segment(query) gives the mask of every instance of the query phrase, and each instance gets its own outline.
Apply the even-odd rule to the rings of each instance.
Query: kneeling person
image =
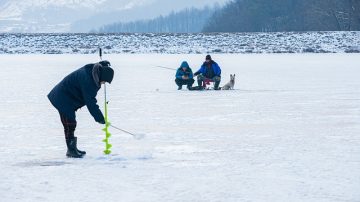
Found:
[[[175,82],[177,84],[178,88],[178,90],[181,90],[183,85],[187,85],[187,87],[189,90],[191,89],[194,82],[193,75],[193,73],[191,69],[186,61],[184,61],[178,69],[176,73],[176,77]]]
[[[217,90],[221,89],[219,87],[221,79],[221,69],[218,64],[214,61],[212,59],[210,55],[207,55],[206,57],[206,61],[204,62],[200,68],[194,75],[197,76],[197,80],[199,88],[201,88],[206,87],[204,83],[207,79],[208,80],[215,83],[214,85],[214,89]]]

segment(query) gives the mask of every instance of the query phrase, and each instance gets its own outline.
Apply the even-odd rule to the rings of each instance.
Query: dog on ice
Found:
[[[232,90],[234,89],[235,81],[235,73],[233,76],[231,73],[230,77],[230,81],[222,87],[221,86],[221,90]]]

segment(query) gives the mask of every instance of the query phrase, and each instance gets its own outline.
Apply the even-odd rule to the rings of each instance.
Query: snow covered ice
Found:
[[[48,54],[95,54],[99,45],[104,48],[104,52],[113,54],[122,53],[156,53],[179,54],[234,53],[345,53],[360,53],[360,31],[349,31],[347,32],[285,32],[263,33],[205,33],[183,34],[174,34],[166,33],[162,34],[146,33],[142,34],[138,33],[130,34],[75,34],[71,33],[57,34],[0,34],[0,53],[15,54],[41,53]]]
[[[360,63],[359,54],[212,54],[213,58],[223,68],[222,84],[227,83],[230,74],[236,73],[235,91],[177,91],[174,81],[174,71],[155,67],[162,66],[177,68],[183,60],[187,60],[195,72],[206,55],[179,54],[173,55],[141,54],[121,54],[103,55],[104,59],[110,60],[115,71],[115,77],[112,84],[107,86],[109,105],[109,119],[112,124],[129,131],[147,135],[143,140],[136,140],[129,135],[111,129],[112,156],[106,156],[102,154],[104,148],[102,126],[95,122],[85,107],[77,112],[78,126],[76,133],[79,148],[88,151],[84,159],[65,159],[66,149],[62,127],[59,116],[46,97],[51,88],[70,72],[88,63],[98,61],[98,55],[0,55],[2,72],[0,100],[0,112],[2,119],[0,126],[0,201],[193,201],[310,201],[319,202],[360,201]],[[98,92],[98,104],[103,108],[103,88]]]

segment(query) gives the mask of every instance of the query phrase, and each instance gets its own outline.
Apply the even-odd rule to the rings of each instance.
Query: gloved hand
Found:
[[[104,121],[106,120],[102,120],[97,123],[103,124],[107,123]]]

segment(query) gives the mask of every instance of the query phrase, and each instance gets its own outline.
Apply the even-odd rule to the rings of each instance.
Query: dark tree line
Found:
[[[173,12],[166,16],[161,16],[151,20],[143,20],[125,23],[120,22],[118,23],[103,26],[96,32],[107,33],[166,33],[170,32],[175,33],[186,33],[201,32],[204,26],[212,15],[215,8],[206,7],[203,9],[199,9],[193,8],[187,9],[177,12]]]
[[[170,33],[217,32],[266,32],[289,31],[347,31],[360,30],[360,0],[233,0],[225,6],[221,8],[217,5],[212,8],[208,7],[201,9],[192,8],[183,10],[179,12],[173,12],[166,16],[161,16],[151,20],[143,20],[125,23],[121,22],[104,26],[94,32],[117,33]]]
[[[234,0],[221,9],[216,11],[205,26],[203,32],[261,32],[290,31],[345,31],[360,30],[360,0]]]

